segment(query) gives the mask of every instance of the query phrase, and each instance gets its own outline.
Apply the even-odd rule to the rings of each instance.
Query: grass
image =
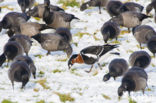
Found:
[[[152,89],[151,88],[147,88],[146,92],[147,91],[152,91]]]
[[[156,67],[155,66],[152,62],[151,66],[152,64],[152,67]]]
[[[127,50],[127,53],[133,53],[135,51],[131,50]]]
[[[93,37],[96,41],[100,40],[101,39],[97,38],[94,34]]]
[[[124,30],[119,33],[122,35],[129,33],[129,31],[125,30]]]
[[[12,11],[15,9],[13,8],[11,8],[6,5],[1,7],[2,9],[5,8]]]
[[[38,54],[33,56],[40,58],[40,59],[44,56],[42,55]]]
[[[80,7],[80,3],[75,0],[59,0],[58,3],[63,4],[63,7],[67,7],[68,6],[73,7],[77,6],[75,7]]]
[[[43,77],[45,73],[42,71],[40,71],[38,75],[38,77]]]
[[[76,43],[73,43],[77,48],[78,44],[79,43],[74,42]]]
[[[43,100],[41,100],[37,102],[35,103],[45,103],[45,101]]]
[[[137,48],[138,48],[140,49],[140,45],[137,44],[137,46],[136,44]],[[144,49],[146,48],[142,46],[141,48]]]
[[[110,100],[112,99],[108,96],[104,94],[102,94],[103,97],[108,100]]]
[[[79,75],[81,74],[74,72],[78,69],[71,69],[70,72],[71,73],[77,76],[83,77],[81,76],[83,75]]]
[[[5,99],[0,103],[16,103],[18,102],[13,102],[9,100]]]
[[[39,92],[39,89],[35,88],[34,89],[33,88],[34,92]]]
[[[45,77],[44,79],[42,79],[35,82],[38,83],[45,89],[50,89],[50,87],[46,85],[47,81]]]
[[[87,33],[79,32],[74,35],[75,36],[79,36],[77,37],[82,38],[84,36],[82,35],[87,35],[91,36],[91,34]]]
[[[104,67],[110,63],[105,62],[106,63],[104,63],[100,66]]]
[[[71,97],[70,93],[66,94],[62,94],[57,92],[54,93],[57,94],[59,97],[61,102],[65,103],[67,101],[71,102],[75,101],[75,98]]]
[[[98,75],[99,72],[97,70],[93,73],[93,77],[94,76]]]
[[[33,6],[35,6],[39,5],[38,1],[37,3],[36,1]]]
[[[129,103],[138,103],[136,101],[131,98],[129,98]]]
[[[35,20],[40,21],[41,19],[42,18],[34,17],[33,17]]]
[[[69,59],[67,58],[63,59],[58,59],[55,61],[64,62],[65,62]]]
[[[91,34],[84,32],[79,32],[74,35],[75,36],[79,36],[77,37],[81,38],[85,35],[87,35],[92,36]],[[100,40],[99,38],[94,35],[93,34],[93,38],[97,41]],[[78,45],[76,44],[75,44],[76,46]]]
[[[63,70],[56,69],[51,72],[55,73],[60,73],[65,71]]]
[[[117,44],[121,44],[120,41],[116,40],[112,41],[111,43]]]

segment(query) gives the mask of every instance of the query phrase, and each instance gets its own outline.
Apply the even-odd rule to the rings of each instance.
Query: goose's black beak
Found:
[[[112,52],[109,54],[120,55],[120,53],[116,52]]]
[[[77,17],[74,17],[74,19],[81,20]]]

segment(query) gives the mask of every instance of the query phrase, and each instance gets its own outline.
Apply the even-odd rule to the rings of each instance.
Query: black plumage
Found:
[[[104,24],[101,29],[101,32],[103,36],[103,38],[106,44],[109,39],[114,39],[115,37],[117,41],[117,37],[120,33],[120,29],[118,24],[114,22],[109,21],[105,23]]]
[[[156,36],[152,36],[151,39],[148,40],[147,45],[148,48],[153,54],[155,58],[156,48]]]
[[[60,31],[56,31],[58,32],[57,34],[56,32],[54,33],[41,34],[37,34],[37,35],[31,37],[33,38],[39,42],[41,44],[42,48],[48,51],[47,55],[50,54],[51,51],[64,51],[66,52],[68,57],[70,56],[72,52],[72,48],[69,41],[71,40],[71,35],[69,34],[64,33],[66,32],[62,32],[63,33],[62,35]],[[62,30],[61,28],[60,30]],[[69,33],[68,31],[67,33]],[[59,35],[58,33],[60,33]]]
[[[52,11],[51,12],[49,3],[45,3],[47,4],[42,4],[44,5],[40,7],[36,7],[32,9],[32,10],[27,13],[27,14],[31,16],[36,17],[42,18],[45,23],[50,27],[54,29],[56,29],[60,27],[63,27],[71,29],[70,28],[70,22],[74,19],[80,19],[78,18],[72,14],[67,13],[63,12]]]
[[[48,5],[48,3],[46,4],[40,4],[36,6],[32,9],[28,11],[27,12],[28,15],[31,16],[36,17],[43,18],[43,14],[44,14],[46,8],[44,7]],[[47,7],[49,7],[50,12],[64,12],[64,9],[61,8],[57,6],[51,4]]]
[[[156,23],[156,0],[151,0],[151,3],[147,5],[146,9],[146,13],[149,14],[152,10],[153,8],[155,12],[155,14],[154,19]]]
[[[125,3],[121,6],[119,12],[120,10],[120,13],[128,11],[140,12],[140,14],[143,10],[145,8],[141,5],[137,3],[133,2],[127,2]]]
[[[5,29],[9,29],[8,33],[7,31],[9,37],[11,37],[15,32],[17,32],[15,33],[20,32],[20,24],[26,22],[28,20],[29,20],[30,17],[26,15],[28,14],[25,13],[11,12],[10,12],[6,14],[3,18],[0,23],[0,32],[2,28]]]
[[[124,4],[120,1],[116,0],[112,0],[108,2],[107,7],[107,11],[111,17],[116,16],[118,16],[120,13],[120,7]]]
[[[7,59],[9,60],[7,61],[12,60],[17,56],[20,55],[23,55],[24,51],[23,47],[17,42],[15,41],[8,41],[5,45],[3,51],[3,53],[0,57],[0,62],[1,60],[0,64],[1,62],[0,67],[6,60]]]
[[[21,90],[22,89],[23,89],[29,80],[30,76],[30,71],[29,67],[27,63],[23,61],[17,61],[12,63],[8,72],[8,76],[12,84],[13,90],[14,88],[14,81],[18,82],[22,82]]]
[[[130,97],[130,92],[133,91],[137,91],[142,90],[142,91],[144,95],[144,91],[147,85],[147,81],[148,77],[147,73],[144,71],[145,70],[139,67],[132,67],[124,76],[122,80],[122,84],[121,85],[118,89],[118,96],[122,96],[123,94],[123,92],[128,91]]]
[[[156,35],[156,33],[153,27],[152,27],[148,25],[141,25],[134,27],[132,30],[134,36],[138,42],[140,46],[141,50],[142,48],[141,44],[144,44],[142,43],[146,44],[151,37],[155,35]]]
[[[148,67],[151,62],[151,58],[149,54],[145,51],[136,51],[132,53],[129,58],[129,62],[132,67],[136,66],[146,69],[144,68]]]
[[[57,34],[58,34],[63,37],[66,41],[70,42],[72,39],[72,35],[69,29],[67,28],[60,27],[62,28],[57,28],[55,32]]]
[[[29,11],[34,4],[35,2],[35,0],[17,0],[18,3],[23,13],[25,12],[28,7],[29,9]]]
[[[30,51],[32,44],[32,43],[31,39],[27,36],[21,34],[17,34],[13,36],[8,40],[11,41],[15,41],[19,43],[24,49],[24,51],[26,54],[27,56],[29,51]]]
[[[126,60],[122,59],[115,59],[111,61],[109,65],[109,74],[108,72],[105,76],[104,74],[103,80],[106,81],[107,81],[112,77],[113,77],[115,81],[115,78],[123,75],[127,72],[128,68],[128,64]]]
[[[15,56],[14,61],[23,61],[27,63],[34,78],[35,80],[36,76],[36,66],[34,64],[33,60],[28,56],[27,56],[20,55],[16,57]]]

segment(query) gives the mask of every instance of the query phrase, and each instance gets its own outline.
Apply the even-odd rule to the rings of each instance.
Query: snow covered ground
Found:
[[[120,45],[118,49],[114,49],[113,51],[120,52],[120,56],[112,55],[108,53],[100,59],[100,64],[103,65],[103,70],[100,70],[96,64],[93,70],[91,73],[86,73],[85,70],[89,70],[90,66],[84,64],[84,65],[75,64],[72,68],[72,70],[68,70],[67,62],[68,58],[64,52],[51,52],[52,55],[46,56],[46,51],[42,49],[40,45],[35,41],[29,53],[30,57],[32,57],[37,68],[37,79],[34,80],[32,76],[24,90],[20,89],[22,83],[15,83],[15,89],[13,90],[9,79],[7,74],[9,67],[6,67],[6,62],[0,69],[0,102],[7,103],[11,102],[4,102],[4,100],[8,100],[13,102],[22,103],[62,103],[63,100],[70,100],[65,103],[131,103],[128,96],[128,93],[124,93],[123,97],[119,101],[118,97],[117,92],[118,87],[120,86],[122,77],[119,77],[115,82],[112,77],[109,81],[105,82],[102,81],[103,77],[108,71],[108,63],[115,58],[125,58],[128,62],[129,55],[134,51],[140,50],[138,43],[133,36],[132,33],[121,32],[118,40]],[[98,14],[98,8],[90,8],[82,12],[80,11],[78,7],[67,7],[66,12],[71,13],[77,16],[80,20],[76,20],[72,21],[72,28],[71,30],[73,38],[72,46],[74,51],[73,54],[78,53],[82,49],[88,46],[95,45],[103,45],[104,43],[100,30],[102,26],[110,17],[106,11],[107,10],[102,10],[102,14]],[[150,66],[146,70],[149,76],[148,83],[148,87],[146,90],[144,95],[140,92],[131,93],[131,98],[138,103],[156,103],[156,58],[153,58]],[[8,8],[4,8],[0,14],[0,21],[6,13],[12,11],[20,11],[20,9],[17,4],[17,0],[4,0],[0,5],[1,6],[6,6],[7,4]],[[0,55],[3,51],[3,47],[9,38],[6,34],[6,30],[2,30],[0,34]],[[146,24],[152,26],[156,31],[156,25],[153,19],[145,19],[142,24]],[[141,4],[145,6],[152,0],[130,0]],[[59,0],[51,0],[51,4],[62,5],[56,2]],[[146,44],[144,49],[151,55],[153,54],[146,48]],[[43,3],[43,0],[35,0],[39,3]],[[110,40],[109,43],[116,43],[115,40]],[[122,32],[128,29],[126,28],[121,28]],[[45,32],[53,32],[53,30],[46,30]],[[31,21],[36,21],[32,17]],[[153,10],[151,14],[155,14]],[[145,13],[145,9],[143,12]]]

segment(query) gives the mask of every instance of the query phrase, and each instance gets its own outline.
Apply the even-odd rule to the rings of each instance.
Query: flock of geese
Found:
[[[110,21],[105,22],[101,29],[101,34],[103,35],[103,39],[106,44],[104,45],[96,45],[87,47],[81,50],[79,54],[72,54],[73,50],[71,45],[72,35],[70,31],[70,24],[73,19],[80,19],[72,14],[67,13],[61,8],[57,6],[50,4],[50,0],[44,0],[44,3],[33,7],[35,0],[16,0],[21,8],[22,13],[18,12],[10,12],[6,14],[3,18],[0,23],[0,30],[7,29],[7,33],[10,38],[3,48],[3,53],[0,57],[0,67],[8,58],[8,63],[11,59],[12,63],[9,70],[8,75],[14,89],[14,81],[18,82],[22,82],[22,89],[26,85],[29,80],[31,73],[35,79],[36,77],[36,68],[34,64],[32,59],[28,56],[32,45],[32,39],[34,39],[40,43],[43,49],[47,50],[47,55],[49,55],[51,51],[65,51],[65,52],[69,58],[68,65],[69,69],[76,63],[82,64],[83,63],[91,65],[91,69],[86,72],[91,72],[92,68],[95,63],[97,63],[101,70],[102,68],[98,62],[101,56],[114,49],[120,46],[118,45],[107,44],[108,39],[115,39],[117,40],[120,33],[120,26],[127,27],[129,32],[132,32],[134,36],[140,45],[140,48],[142,48],[141,44],[147,44],[147,47],[153,54],[155,57],[156,49],[156,33],[152,27],[147,25],[141,25],[142,21],[147,18],[153,18],[148,15],[152,9],[156,10],[156,0],[152,0],[150,4],[146,8],[146,13],[148,14],[143,14],[142,12],[144,8],[143,6],[134,2],[129,2],[123,3],[118,0],[91,0],[86,2],[81,5],[80,10],[82,11],[86,10],[89,6],[95,7],[99,7],[99,13],[102,13],[101,8],[105,7],[108,13],[111,17]],[[109,73],[103,76],[103,81],[108,81],[111,77],[115,78],[123,75],[121,86],[118,89],[118,96],[122,96],[124,91],[128,91],[129,95],[131,91],[137,91],[142,90],[143,94],[147,84],[148,74],[143,70],[150,65],[151,59],[150,55],[145,51],[136,51],[131,54],[129,58],[129,63],[132,67],[129,69],[128,64],[126,60],[117,58],[111,61],[109,65]],[[32,17],[36,17],[41,18],[46,23],[42,24],[37,22],[33,22],[27,21]],[[41,31],[47,29],[56,29],[55,33],[41,33]],[[114,55],[119,55],[119,53],[111,53]],[[156,16],[155,19],[156,22]]]

